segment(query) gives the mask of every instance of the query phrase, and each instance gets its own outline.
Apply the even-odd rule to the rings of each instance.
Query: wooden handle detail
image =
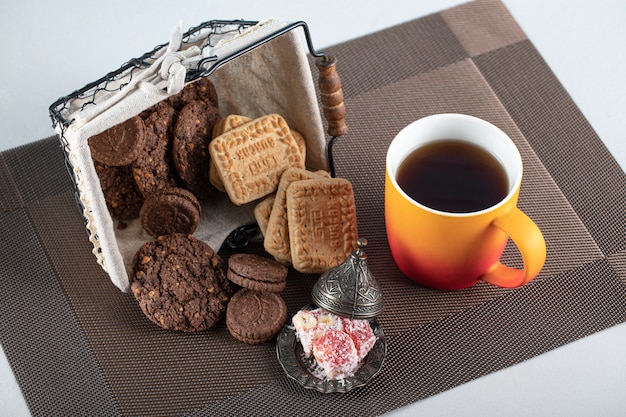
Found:
[[[334,57],[324,56],[316,59],[316,65],[319,71],[319,86],[321,94],[322,107],[324,116],[328,122],[328,134],[334,137],[347,133],[348,129],[345,120],[346,108],[345,110],[344,100],[340,77],[336,70],[337,59]]]

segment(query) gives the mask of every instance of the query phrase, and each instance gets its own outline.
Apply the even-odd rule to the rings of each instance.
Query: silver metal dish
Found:
[[[297,340],[295,328],[291,325],[286,325],[278,335],[276,346],[278,360],[288,377],[297,382],[306,389],[312,389],[324,393],[344,393],[368,384],[381,369],[386,356],[386,341],[382,329],[375,320],[370,322],[374,334],[378,339],[366,357],[354,376],[338,380],[331,380],[317,377],[315,358],[307,358],[303,351],[301,343]],[[304,309],[314,309],[314,306],[305,306]]]

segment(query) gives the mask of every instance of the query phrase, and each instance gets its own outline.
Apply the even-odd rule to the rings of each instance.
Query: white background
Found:
[[[128,60],[166,41],[178,20],[188,27],[213,19],[243,19],[258,20],[273,17],[288,21],[304,20],[309,24],[315,48],[321,50],[328,46],[463,3],[458,0],[430,0],[286,1],[186,0],[176,1],[122,0],[94,1],[0,0],[0,152],[54,134],[47,109],[52,102],[115,69]],[[396,411],[395,415],[461,416],[626,416],[626,327],[625,323],[514,366]],[[504,0],[505,4],[622,167],[626,169],[626,0]],[[29,416],[28,410],[5,356],[0,353],[0,416]]]

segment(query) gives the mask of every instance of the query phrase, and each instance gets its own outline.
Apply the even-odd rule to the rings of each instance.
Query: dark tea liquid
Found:
[[[489,153],[477,146],[466,142],[451,139],[431,143],[414,150],[399,166],[396,177],[399,186],[414,200],[430,208],[451,213],[467,213],[483,210],[500,202],[508,194],[508,182],[506,173],[500,163]]]

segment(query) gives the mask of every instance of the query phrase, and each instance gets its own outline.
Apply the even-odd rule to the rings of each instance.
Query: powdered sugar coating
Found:
[[[304,353],[308,358],[313,352],[313,342],[323,336],[327,330],[343,330],[343,323],[340,317],[326,311],[320,308],[312,310],[301,310],[293,317],[292,321],[296,330],[298,339],[302,344]]]
[[[352,339],[347,333],[339,330],[328,330],[324,335],[314,341],[313,346],[313,353],[317,362],[324,370],[328,379],[339,379],[352,376],[359,366],[359,361],[356,348]]]
[[[363,360],[376,342],[376,338],[368,321],[366,320],[353,320],[342,318],[342,322],[344,330],[352,339],[356,347],[359,360]]]
[[[323,371],[322,378],[335,379],[340,379],[353,376],[377,340],[367,320],[350,319],[341,317],[320,308],[309,310],[305,309],[301,310],[293,317],[292,322],[296,331],[296,338],[301,344],[306,358],[313,356]]]

